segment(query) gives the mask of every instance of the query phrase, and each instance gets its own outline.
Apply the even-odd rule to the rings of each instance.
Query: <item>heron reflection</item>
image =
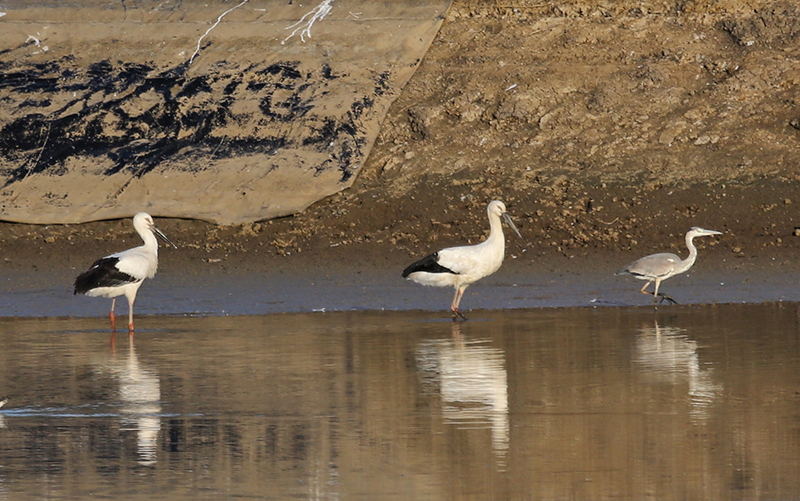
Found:
[[[486,339],[466,341],[462,338],[458,324],[453,324],[453,339],[424,340],[417,349],[417,367],[421,374],[427,391],[433,393],[438,390],[442,403],[442,412],[445,423],[453,425],[461,429],[490,428],[492,433],[492,449],[502,464],[509,447],[508,389],[504,352],[488,345],[491,341]]]
[[[157,446],[158,434],[161,428],[160,382],[158,375],[140,365],[135,349],[133,336],[129,336],[129,347],[127,360],[117,360],[113,367],[120,384],[120,399],[122,403],[121,414],[121,431],[137,431],[137,440],[138,462],[143,465],[150,465],[155,463],[157,459]]]
[[[10,397],[8,396],[3,396],[5,397],[0,397],[0,408],[1,408],[9,401]],[[4,428],[6,427],[5,418],[1,413],[0,415],[0,429]]]
[[[697,350],[697,343],[684,334],[684,329],[673,327],[660,327],[656,320],[653,327],[642,328],[636,342],[633,361],[659,380],[677,384],[684,381],[688,384],[688,392],[692,418],[705,419],[723,386],[713,380],[713,368],[701,366]]]

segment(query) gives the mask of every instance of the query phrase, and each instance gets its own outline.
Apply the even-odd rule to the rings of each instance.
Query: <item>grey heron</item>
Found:
[[[660,253],[647,256],[637,260],[617,271],[615,275],[631,275],[638,279],[647,281],[640,291],[644,294],[652,294],[654,298],[654,304],[666,300],[672,304],[676,304],[675,300],[664,294],[658,292],[661,282],[675,275],[685,272],[691,268],[697,259],[697,249],[692,242],[694,238],[702,236],[720,235],[722,232],[693,227],[686,233],[685,241],[689,251],[689,256],[683,260],[678,256],[672,253]],[[655,291],[651,293],[645,290],[651,283],[655,283]]]
[[[445,248],[411,264],[402,272],[402,277],[427,286],[454,286],[455,293],[451,306],[454,320],[467,318],[458,310],[463,293],[468,286],[480,279],[492,274],[499,269],[504,259],[505,241],[502,229],[501,216],[518,236],[522,237],[507,212],[505,205],[496,199],[488,204],[487,211],[490,224],[490,233],[487,239],[476,245]]]
[[[115,331],[115,317],[114,312],[116,297],[122,295],[127,297],[129,305],[129,332],[134,332],[133,317],[133,306],[137,292],[144,279],[151,278],[155,275],[158,265],[158,247],[156,235],[174,247],[178,248],[155,226],[153,219],[149,214],[142,212],[135,215],[133,219],[133,227],[144,241],[144,245],[107,256],[95,261],[88,270],[77,277],[74,286],[74,294],[84,294],[90,296],[112,298],[110,317],[112,331]]]

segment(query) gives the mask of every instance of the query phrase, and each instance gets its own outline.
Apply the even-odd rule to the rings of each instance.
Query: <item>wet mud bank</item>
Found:
[[[159,273],[143,285],[136,302],[137,318],[155,315],[253,315],[301,312],[320,314],[336,311],[434,311],[444,322],[450,319],[451,288],[427,288],[401,278],[401,272],[411,261],[405,252],[371,244],[358,246],[334,247],[321,260],[311,252],[288,253],[282,256],[260,250],[217,253],[186,247],[161,249]],[[505,263],[498,272],[467,288],[461,307],[470,320],[493,318],[499,310],[574,307],[595,308],[652,309],[652,298],[639,293],[643,283],[630,277],[616,277],[613,272],[641,255],[628,251],[598,251],[566,255],[550,249],[540,252],[510,243]],[[657,311],[665,313],[699,304],[796,302],[800,269],[792,251],[774,249],[764,256],[739,256],[718,245],[701,247],[698,261],[690,271],[665,281],[660,289],[680,303],[676,306],[660,305]],[[6,258],[0,278],[0,316],[37,317],[97,317],[98,329],[105,329],[110,300],[72,295],[73,280],[97,257],[111,252],[115,242],[102,242],[103,252],[89,255],[84,245],[71,248],[52,243],[48,248],[62,247],[62,254],[28,252],[28,257]],[[116,309],[119,315],[128,310],[123,300]]]

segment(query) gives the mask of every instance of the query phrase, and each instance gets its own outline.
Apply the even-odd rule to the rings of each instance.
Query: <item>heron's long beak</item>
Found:
[[[699,236],[720,235],[724,233],[715,230],[711,230],[703,228],[697,227],[695,227],[691,229],[694,230],[699,233],[698,237]]]
[[[502,215],[503,218],[508,225],[514,232],[519,238],[524,240],[522,236],[516,227],[508,213],[504,212]]]
[[[167,243],[171,245],[177,250],[177,246],[160,230],[157,227],[153,226],[152,231],[159,237]]]

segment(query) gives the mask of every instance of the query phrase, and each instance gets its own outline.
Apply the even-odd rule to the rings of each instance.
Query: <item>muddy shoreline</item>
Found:
[[[543,189],[532,213],[525,212],[526,199],[512,198],[509,207],[526,241],[507,233],[507,257],[501,271],[469,288],[463,305],[469,310],[516,308],[622,306],[647,308],[650,300],[638,293],[642,282],[613,275],[616,270],[634,259],[654,252],[671,251],[685,257],[684,230],[697,225],[722,231],[722,236],[697,240],[700,256],[691,272],[665,282],[665,289],[682,304],[796,301],[800,270],[796,257],[800,240],[795,234],[793,185],[766,180],[759,184],[720,187],[696,186],[685,190],[663,188],[622,196],[623,188],[581,187],[576,193],[593,202],[589,211],[585,202],[572,204],[546,199]],[[445,246],[480,242],[487,230],[485,210],[478,202],[462,202],[456,191],[443,198],[428,197],[430,213],[420,214],[416,197],[369,203],[375,192],[353,190],[320,202],[298,216],[249,225],[219,226],[197,221],[157,218],[157,223],[180,248],[161,248],[159,274],[142,288],[136,310],[142,314],[251,314],[370,309],[417,309],[447,312],[451,291],[419,286],[399,278],[403,268],[415,259]],[[42,225],[0,224],[3,253],[3,316],[103,316],[108,305],[105,300],[72,296],[73,278],[98,257],[140,244],[129,219],[72,225]]]
[[[524,237],[522,242],[512,235],[507,238],[509,253],[524,251],[536,261],[620,253],[629,257],[663,251],[685,254],[683,235],[690,227],[699,226],[724,232],[721,237],[697,241],[701,253],[712,248],[731,260],[786,258],[800,248],[800,229],[795,215],[799,201],[796,183],[769,179],[745,184],[636,188],[619,185],[583,185],[571,180],[560,192],[545,188],[527,194],[510,189],[503,197]],[[232,266],[257,272],[273,268],[352,267],[354,256],[368,268],[380,267],[389,262],[402,263],[443,247],[480,242],[488,231],[484,203],[492,198],[476,197],[473,190],[430,183],[410,196],[392,199],[381,195],[379,189],[360,183],[353,189],[321,201],[296,216],[252,224],[221,226],[198,221],[157,218],[159,227],[181,246],[180,252],[171,252],[170,259],[175,266],[190,268],[199,263],[236,263]],[[56,262],[61,266],[82,268],[89,256],[101,256],[140,244],[128,218],[75,225],[35,225],[0,223],[0,242],[4,250],[4,268],[9,271],[46,267]]]
[[[795,257],[800,249],[800,142],[798,97],[800,10],[784,2],[760,2],[758,10],[735,0],[715,4],[713,10],[698,2],[676,10],[666,3],[617,3],[613,8],[568,2],[552,10],[526,3],[454,1],[440,31],[421,64],[390,109],[371,152],[353,185],[293,216],[244,225],[220,226],[198,221],[155,217],[160,226],[181,248],[163,251],[158,279],[203,277],[199,284],[253,277],[333,275],[342,283],[365,270],[383,284],[394,284],[405,264],[439,248],[480,241],[488,231],[485,208],[490,199],[503,199],[526,240],[508,238],[507,283],[515,276],[535,277],[543,273],[604,277],[632,259],[665,250],[685,255],[683,236],[690,227],[699,226],[724,232],[719,238],[700,239],[696,277],[733,276],[743,284],[765,283],[749,300],[769,301],[792,300],[790,280],[800,276]],[[0,275],[48,287],[57,283],[68,292],[72,277],[96,258],[140,244],[127,218],[74,225],[33,225],[0,223],[0,243],[5,257]],[[674,278],[675,286],[692,285],[692,279]],[[720,302],[726,299],[705,293],[703,301]],[[566,294],[581,290],[579,279]],[[638,283],[628,282],[623,288],[638,289]],[[780,284],[770,293],[768,282]],[[21,290],[13,283],[6,290]]]
[[[194,222],[161,220],[160,225],[170,230],[180,248],[161,248],[159,274],[144,284],[136,301],[137,316],[168,315],[247,315],[364,310],[420,310],[440,312],[442,320],[449,320],[450,289],[423,287],[400,278],[401,271],[412,259],[409,251],[370,242],[296,251],[281,249],[282,254],[263,237],[220,239],[216,248],[204,248],[202,239],[194,242],[187,240]],[[573,253],[554,247],[540,248],[509,239],[506,262],[497,273],[478,282],[468,289],[461,304],[470,319],[492,319],[492,310],[564,307],[599,307],[652,308],[649,297],[639,294],[642,283],[629,277],[614,277],[615,270],[646,253],[638,250],[580,249]],[[0,315],[18,317],[98,317],[98,329],[105,328],[109,300],[72,295],[73,279],[97,257],[137,243],[129,228],[124,228],[124,237],[91,242],[77,234],[51,242],[7,248],[0,277],[4,289],[0,297]],[[723,234],[719,241],[702,241],[698,262],[688,273],[672,278],[661,287],[681,304],[658,307],[661,312],[704,304],[796,302],[800,271],[793,248],[766,246],[761,254],[733,253]],[[128,310],[124,301],[117,308],[118,315]],[[157,322],[140,323],[152,329]],[[97,229],[99,222],[86,229]]]

